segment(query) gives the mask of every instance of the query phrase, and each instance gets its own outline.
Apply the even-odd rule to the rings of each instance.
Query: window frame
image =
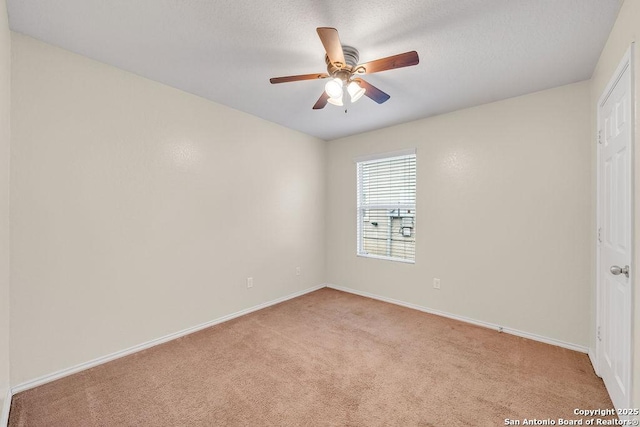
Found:
[[[377,259],[411,264],[415,264],[416,256],[417,231],[416,226],[417,186],[417,151],[415,148],[406,150],[363,156],[354,159],[356,170],[356,223],[357,231],[356,254],[359,257]],[[362,199],[363,195],[363,191],[361,179],[361,165],[364,164],[414,156],[416,181],[415,195],[415,204],[375,204],[363,206]],[[413,211],[413,228],[414,238],[413,259],[399,257],[373,254],[364,251],[364,242],[363,217],[365,210],[374,210],[376,209],[405,209]]]

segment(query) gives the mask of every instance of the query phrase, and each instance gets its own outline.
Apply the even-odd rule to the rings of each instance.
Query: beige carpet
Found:
[[[601,380],[594,375],[587,355],[334,290],[322,289],[312,293],[13,396],[9,426],[494,426],[505,425],[504,418],[519,419],[573,418],[574,408],[594,409],[612,406]]]

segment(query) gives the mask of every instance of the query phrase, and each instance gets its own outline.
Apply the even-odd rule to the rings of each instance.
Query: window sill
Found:
[[[415,260],[411,260],[399,258],[383,256],[370,254],[362,253],[357,253],[358,258],[359,257],[376,259],[390,261],[399,262],[409,264],[415,264]]]

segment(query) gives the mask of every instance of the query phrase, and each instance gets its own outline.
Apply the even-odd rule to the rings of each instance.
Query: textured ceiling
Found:
[[[66,49],[300,131],[327,140],[579,81],[589,79],[617,14],[622,0],[376,0],[328,1],[185,0],[8,0],[10,25],[12,29]],[[323,90],[325,81],[317,80],[270,85],[270,77],[326,71],[323,47],[314,29],[320,25],[338,28],[342,43],[360,49],[360,63],[412,50],[420,55],[420,65],[365,76],[369,82],[391,95],[390,100],[380,106],[366,97],[346,109],[330,105],[321,110],[311,110]]]

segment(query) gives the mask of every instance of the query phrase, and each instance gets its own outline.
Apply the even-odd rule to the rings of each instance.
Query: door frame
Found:
[[[631,211],[630,222],[630,283],[629,281],[631,299],[630,304],[630,312],[629,373],[627,378],[629,389],[628,402],[623,402],[627,408],[631,407],[631,402],[633,390],[633,365],[634,339],[635,329],[633,323],[634,318],[636,270],[635,259],[635,166],[635,90],[634,43],[631,43],[600,97],[596,106],[596,143],[597,147],[596,166],[596,234],[595,244],[596,250],[596,276],[595,280],[596,286],[595,360],[594,369],[597,375],[601,376],[600,364],[602,363],[601,346],[598,339],[602,313],[601,301],[602,297],[601,266],[599,231],[602,218],[601,191],[601,149],[599,129],[601,116],[599,111],[610,95],[625,71],[629,68],[630,78],[630,133],[629,152],[630,158],[629,207]]]

